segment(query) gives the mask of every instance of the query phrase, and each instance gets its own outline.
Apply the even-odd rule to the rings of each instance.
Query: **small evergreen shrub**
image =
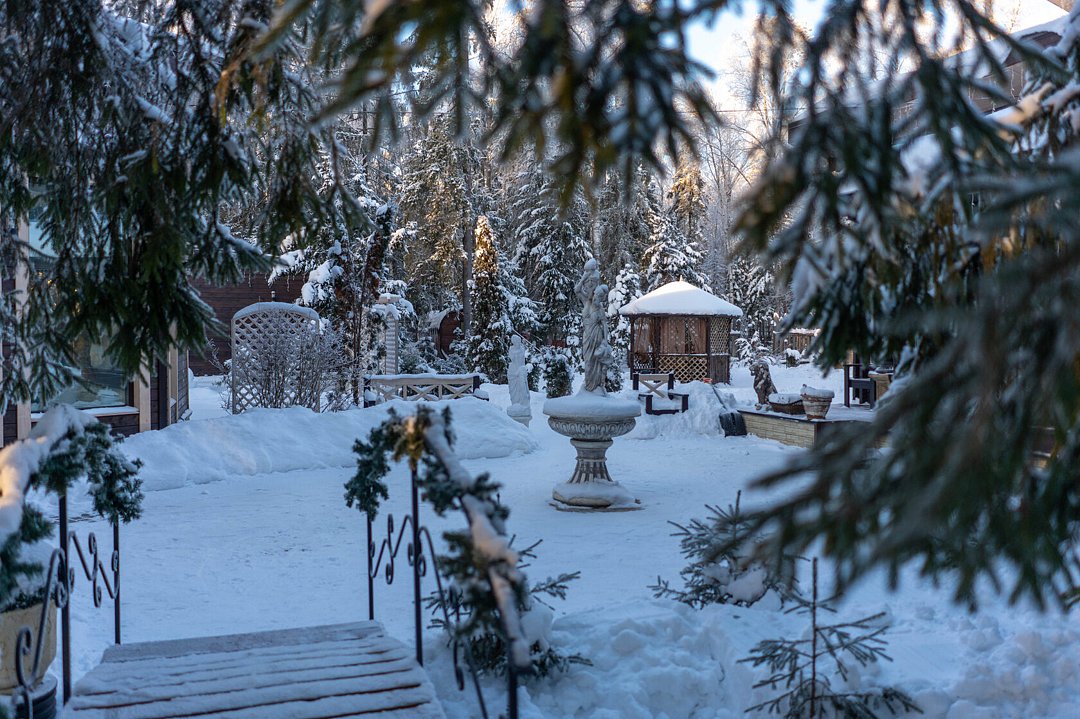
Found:
[[[811,623],[809,635],[798,639],[770,639],[759,642],[741,662],[768,668],[768,676],[755,684],[754,688],[768,687],[780,692],[770,699],[746,709],[747,713],[777,714],[785,719],[812,719],[820,717],[834,717],[838,719],[875,719],[883,712],[893,715],[903,712],[922,712],[909,695],[893,687],[858,690],[835,685],[848,683],[854,663],[863,668],[882,659],[890,660],[886,652],[884,613],[880,613],[853,621],[822,625],[819,621],[820,612],[833,610],[818,599],[817,558],[813,562],[812,597],[793,610],[808,615]]]
[[[673,523],[678,530],[672,535],[680,538],[681,552],[690,562],[680,573],[685,585],[684,590],[675,588],[658,576],[656,584],[650,586],[656,597],[670,598],[696,608],[711,604],[734,604],[738,606],[752,606],[770,590],[776,591],[783,600],[795,596],[794,583],[794,557],[785,557],[780,567],[770,566],[755,559],[752,555],[753,542],[745,518],[740,509],[741,495],[739,491],[734,505],[725,509],[707,505],[711,516],[703,520],[693,519],[685,526]],[[737,545],[750,548],[748,555],[724,548]]]
[[[548,347],[545,349],[543,374],[547,397],[551,398],[570,395],[572,387],[572,378],[571,359],[568,353],[560,349]]]

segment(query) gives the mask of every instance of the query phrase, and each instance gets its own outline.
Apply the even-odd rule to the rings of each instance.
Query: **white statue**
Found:
[[[608,289],[606,285],[600,284],[600,273],[595,259],[590,259],[585,264],[582,276],[575,287],[575,292],[583,304],[581,340],[582,354],[585,367],[584,380],[584,390],[606,396],[604,384],[608,369],[613,362],[612,352],[608,339],[609,331],[605,308],[607,300]]]
[[[512,335],[509,353],[508,381],[511,404],[507,411],[510,417],[528,426],[531,419],[531,398],[528,386],[526,358],[524,346],[519,335]]]

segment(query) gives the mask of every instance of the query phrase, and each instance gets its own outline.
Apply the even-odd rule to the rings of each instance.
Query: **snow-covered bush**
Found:
[[[346,408],[350,402],[345,386],[345,375],[349,362],[340,334],[325,327],[321,332],[305,333],[290,335],[278,334],[273,337],[274,341],[263,343],[257,351],[250,351],[245,361],[243,379],[239,378],[235,370],[235,361],[224,363],[222,405],[226,410],[233,411],[233,383],[242,381],[251,397],[246,407],[281,408],[295,406],[309,407],[318,411],[333,411]]]
[[[675,524],[678,529],[673,536],[679,537],[682,555],[692,561],[679,573],[685,584],[685,589],[673,589],[668,582],[658,576],[656,584],[650,587],[657,597],[671,598],[696,608],[711,604],[734,604],[738,606],[750,606],[759,600],[770,590],[775,590],[782,599],[794,596],[794,557],[786,557],[780,567],[764,564],[752,556],[753,538],[747,539],[750,532],[740,508],[741,491],[734,504],[726,509],[706,505],[711,516],[704,520],[692,519],[686,526]],[[743,540],[740,546],[746,554],[725,549],[737,539]]]
[[[560,348],[546,347],[543,350],[543,374],[546,396],[550,398],[570,395],[572,387],[572,360],[568,352]]]
[[[797,366],[802,356],[798,351],[790,347],[785,349],[783,354],[785,365],[789,367],[793,367]]]
[[[66,494],[76,480],[85,476],[95,512],[107,520],[127,522],[140,516],[143,495],[137,473],[141,463],[129,461],[116,445],[106,426],[91,416],[65,404],[49,410],[36,424],[26,439],[9,444],[0,450],[0,611],[32,605],[41,599],[46,581],[42,560],[48,556],[40,551],[41,543],[53,534],[53,525],[36,506],[24,503],[29,490],[40,489],[61,496]]]
[[[521,552],[513,550],[505,526],[510,510],[499,502],[499,485],[485,473],[474,477],[463,468],[454,452],[450,408],[440,415],[421,405],[413,416],[401,418],[391,409],[389,418],[353,446],[358,457],[356,475],[346,483],[346,503],[375,519],[382,501],[390,497],[385,478],[390,470],[390,460],[408,459],[423,497],[440,518],[455,510],[464,512],[468,528],[443,532],[449,552],[436,558],[437,569],[446,580],[445,602],[438,597],[427,604],[440,616],[437,623],[448,631],[451,642],[465,645],[480,669],[503,670],[510,661],[518,673],[543,675],[583,659],[563,656],[549,642],[551,615],[538,600],[541,595],[565,598],[566,584],[578,574],[564,574],[530,588],[520,562],[531,555],[531,547]]]

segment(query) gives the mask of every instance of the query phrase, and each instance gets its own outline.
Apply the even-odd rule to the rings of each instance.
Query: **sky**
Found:
[[[744,41],[748,42],[752,32],[757,5],[753,0],[749,0],[740,16],[732,11],[722,13],[713,27],[697,26],[689,32],[688,39],[691,55],[716,71],[717,75],[713,82],[717,95],[722,100],[726,94],[727,82],[723,76],[725,69],[743,53]],[[1046,0],[995,0],[992,7],[1000,22],[1015,31],[1044,23],[1064,15],[1064,11]],[[797,20],[809,26],[817,25],[827,4],[826,0],[795,0],[793,14]]]

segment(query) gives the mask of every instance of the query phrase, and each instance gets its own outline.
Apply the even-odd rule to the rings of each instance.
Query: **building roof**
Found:
[[[626,316],[656,315],[719,316],[740,317],[744,314],[741,309],[732,304],[685,281],[677,281],[666,284],[618,309],[620,314]]]

